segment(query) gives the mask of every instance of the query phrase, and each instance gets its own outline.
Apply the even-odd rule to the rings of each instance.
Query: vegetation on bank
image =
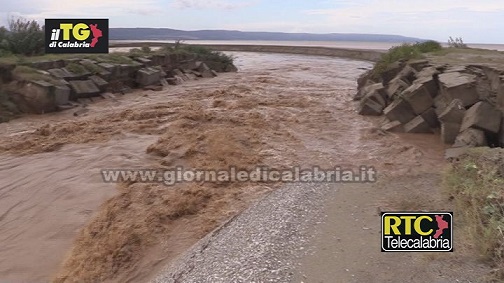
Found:
[[[155,51],[154,51],[148,46],[144,46],[140,48],[134,48],[129,50],[129,55],[133,57],[138,57],[147,56],[155,54],[161,54],[165,55],[174,54],[182,54],[191,56],[191,55],[195,57],[195,59],[203,61],[218,62],[225,64],[232,64],[235,59],[231,56],[226,54],[218,51],[215,51],[203,46],[182,44],[182,43],[178,41],[174,44],[167,44]]]
[[[504,281],[504,149],[475,148],[470,150],[468,154],[459,161],[453,164],[451,168],[444,175],[444,186],[451,199],[455,201],[457,226],[463,231],[460,238],[467,237],[466,241],[480,253],[483,259],[490,261],[495,267],[491,280],[498,282]]]
[[[24,64],[36,61],[47,60],[53,60],[75,58],[87,58],[95,60],[99,62],[107,62],[123,64],[130,64],[134,62],[126,56],[137,57],[158,54],[186,54],[193,55],[200,60],[218,62],[226,64],[233,63],[233,58],[221,52],[211,50],[205,47],[188,45],[183,44],[179,41],[174,44],[167,44],[158,50],[154,51],[149,47],[135,48],[127,52],[116,52],[106,55],[98,55],[52,54],[44,55],[44,27],[40,25],[34,20],[28,20],[21,18],[11,18],[8,23],[8,27],[0,26],[0,63]]]
[[[38,24],[38,22],[34,20],[29,21],[21,18],[14,19],[13,18],[8,21],[8,27],[0,26],[0,57],[15,54],[29,56],[40,55],[44,53],[44,27]]]
[[[426,41],[424,42],[418,42],[414,44],[405,43],[399,46],[395,46],[391,48],[387,52],[382,55],[380,60],[376,63],[373,69],[373,76],[377,77],[383,72],[387,70],[391,64],[400,61],[405,61],[413,59],[419,59],[423,57],[423,54],[431,52],[439,51],[443,49],[442,45],[438,42],[434,41]]]

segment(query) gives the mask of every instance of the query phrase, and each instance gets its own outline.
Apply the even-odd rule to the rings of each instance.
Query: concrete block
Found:
[[[398,121],[392,121],[385,124],[381,127],[382,130],[390,132],[395,132],[400,133],[404,132],[404,126]]]
[[[455,141],[460,131],[460,129],[461,125],[456,123],[445,122],[441,122],[441,139],[443,143],[448,144],[453,144]]]
[[[397,99],[394,101],[384,109],[384,113],[387,118],[391,121],[400,121],[403,125],[407,123],[415,118],[415,114],[409,103],[402,99]]]
[[[397,76],[400,74],[404,67],[404,63],[398,62],[394,62],[387,67],[387,69],[382,72],[381,73],[380,75],[384,84],[387,84]],[[412,68],[410,67],[408,66],[408,68]]]
[[[90,80],[80,80],[76,81],[70,81],[70,86],[72,90],[75,95],[75,98],[86,98],[94,96],[99,94],[100,93],[100,89]]]
[[[432,129],[439,128],[440,124],[434,108],[432,107],[421,114],[422,117]]]
[[[442,114],[442,113],[448,106],[452,100],[445,95],[443,94],[441,94],[434,98],[434,106],[436,110],[436,113],[438,116]]]
[[[54,86],[46,81],[32,81],[25,84],[20,88],[18,92],[24,99],[28,105],[29,109],[22,109],[25,111],[30,113],[34,113],[41,114],[54,111],[56,110],[56,106],[54,96]]]
[[[470,74],[455,72],[445,73],[439,75],[439,79],[442,93],[447,95],[451,99],[460,99],[465,107],[469,107],[473,105],[479,101],[479,95],[476,86],[476,76]]]
[[[461,100],[457,99],[454,99],[439,115],[439,120],[443,122],[447,122],[452,123],[461,124],[465,115],[466,111]]]
[[[409,84],[408,84],[399,78],[395,78],[391,81],[390,81],[386,88],[386,93],[389,99],[392,99],[399,96],[403,91],[409,87]]]
[[[422,85],[417,84],[413,84],[402,93],[404,100],[408,102],[417,116],[423,113],[433,106],[434,102],[432,97],[426,88]]]
[[[461,130],[462,131],[472,128],[483,130],[495,134],[499,133],[501,128],[502,114],[496,107],[487,102],[482,102],[477,103],[468,110],[467,110],[462,123]]]
[[[405,123],[404,128],[405,132],[410,133],[431,133],[433,132],[428,123],[424,119],[423,117],[419,115],[412,120],[406,124]]]
[[[71,89],[67,86],[55,86],[54,95],[54,100],[56,105],[63,105],[68,103],[69,101]]]
[[[155,68],[149,67],[147,68],[143,68],[137,71],[136,77],[136,81],[139,85],[144,86],[159,84],[160,81],[162,77],[162,74],[160,70]]]
[[[384,99],[384,93],[386,96],[386,93],[384,87],[382,83],[376,83],[378,84],[373,84],[362,87],[357,93],[354,97],[355,101],[363,99],[365,97],[373,95],[376,93],[380,94],[382,97],[382,102]]]
[[[109,84],[107,81],[102,78],[98,76],[94,75],[95,76],[90,76],[89,78],[102,92],[105,91]]]
[[[384,106],[377,102],[371,99],[367,99],[360,102],[358,112],[360,115],[373,116],[378,116],[382,115],[384,107]]]
[[[454,144],[454,147],[475,147],[486,146],[487,144],[486,135],[485,137],[485,132],[482,130],[472,128],[468,128],[460,133],[457,137]]]
[[[427,90],[433,99],[434,98],[439,94],[438,85],[436,81],[433,77],[434,76],[423,76],[425,77],[420,77],[412,83],[415,84],[423,85]]]
[[[404,81],[410,85],[417,79],[417,71],[410,66],[406,65],[398,74],[396,77]]]
[[[427,60],[423,59],[419,59],[417,60],[413,60],[408,62],[408,65],[414,69],[418,72],[419,72],[425,68],[429,66],[430,66],[430,62]]]

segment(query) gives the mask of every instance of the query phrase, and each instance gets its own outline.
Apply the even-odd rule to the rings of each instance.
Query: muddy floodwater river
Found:
[[[372,165],[397,174],[405,173],[414,166],[431,170],[442,161],[439,154],[444,147],[435,135],[396,136],[386,135],[375,129],[379,119],[357,116],[352,98],[359,74],[372,67],[372,63],[325,57],[272,54],[232,53],[240,72],[222,74],[216,78],[193,81],[158,92],[142,91],[117,96],[117,100],[97,99],[88,106],[89,112],[84,116],[74,116],[72,110],[52,114],[28,116],[0,125],[0,264],[0,282],[47,282],[56,274],[67,257],[80,230],[99,213],[101,205],[119,193],[115,185],[102,182],[100,169],[125,168],[154,168],[179,164],[208,167],[251,166],[256,162],[276,167],[303,166],[348,166]],[[209,225],[180,240],[160,261],[167,263],[225,218],[238,212],[271,188],[249,188],[227,195],[228,190],[207,197],[212,201],[186,219],[176,229]],[[111,277],[122,278],[122,265],[128,272],[127,279],[136,278],[140,281],[150,277],[140,268],[160,259],[150,260],[147,252],[145,258],[119,259],[139,261],[141,267],[114,262],[119,267]],[[196,222],[194,214],[201,213],[208,217],[202,222]],[[408,145],[400,144],[401,140],[408,140]]]

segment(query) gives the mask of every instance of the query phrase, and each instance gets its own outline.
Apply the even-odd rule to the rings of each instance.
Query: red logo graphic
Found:
[[[95,47],[96,43],[98,42],[99,38],[103,36],[103,34],[101,30],[97,28],[97,24],[92,24],[88,25],[90,26],[93,36],[93,37],[92,41],[90,45],[91,47]]]
[[[444,232],[444,230],[449,228],[449,225],[447,221],[443,220],[443,216],[436,215],[435,217],[438,225],[438,229],[433,237],[436,239],[438,239]]]

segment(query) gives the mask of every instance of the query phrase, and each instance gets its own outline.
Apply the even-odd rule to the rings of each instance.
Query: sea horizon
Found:
[[[270,45],[293,46],[303,46],[324,47],[341,48],[358,49],[381,50],[387,50],[394,46],[402,45],[402,42],[379,42],[357,41],[283,41],[261,40],[183,40],[180,42],[201,45]],[[493,50],[504,51],[504,44],[497,44],[467,43],[468,46],[472,48],[477,48]],[[177,40],[110,40],[110,43],[134,43],[145,42],[168,43],[175,43]],[[448,44],[441,42],[443,46],[448,47]]]

